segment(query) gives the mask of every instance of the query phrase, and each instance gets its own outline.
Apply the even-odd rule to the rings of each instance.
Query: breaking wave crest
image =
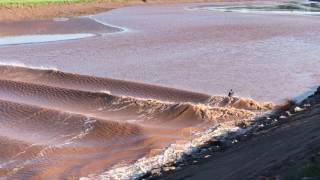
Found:
[[[126,179],[137,178],[157,167],[180,160],[183,154],[188,154],[205,142],[230,130],[237,130],[235,125],[240,122],[253,119],[256,115],[272,108],[272,104],[258,102],[246,98],[215,96],[175,89],[139,83],[62,72],[57,70],[31,68],[20,66],[0,65],[0,143],[5,145],[0,151],[0,177],[15,178],[81,178],[79,177]]]

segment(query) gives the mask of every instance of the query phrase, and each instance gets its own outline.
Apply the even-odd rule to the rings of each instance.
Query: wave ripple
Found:
[[[57,70],[7,65],[0,65],[0,141],[1,145],[0,154],[0,177],[17,179],[32,178],[44,179],[51,178],[58,179],[63,178],[74,179],[82,177],[94,177],[127,179],[138,177],[143,174],[142,167],[147,171],[156,166],[160,166],[166,163],[178,160],[181,154],[189,152],[195,147],[211,137],[212,133],[219,132],[214,127],[223,126],[233,127],[241,121],[250,120],[258,114],[272,108],[272,104],[258,102],[246,98],[214,96],[152,85],[67,73]],[[204,133],[211,136],[198,136]]]

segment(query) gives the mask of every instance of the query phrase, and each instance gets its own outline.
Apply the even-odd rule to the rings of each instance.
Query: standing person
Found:
[[[233,89],[231,89],[228,94],[228,97],[231,97],[229,98],[233,97],[234,94]]]

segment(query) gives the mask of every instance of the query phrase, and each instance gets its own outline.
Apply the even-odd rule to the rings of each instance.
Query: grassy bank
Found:
[[[116,8],[126,6],[148,3],[166,3],[189,2],[210,2],[225,1],[223,0],[149,0],[145,1],[141,0],[0,0],[0,23],[3,22],[22,21],[29,20],[44,19],[48,19],[56,17],[68,17],[79,16],[104,12]]]
[[[89,0],[1,0],[0,3],[0,5],[6,6],[7,5],[38,5],[55,4],[61,4],[78,3],[87,1]]]
[[[140,0],[0,0],[0,22],[7,22],[28,20],[41,19],[46,19],[56,17],[68,17],[85,15],[98,13],[103,12],[119,7],[136,4],[140,4],[143,2]]]
[[[133,0],[0,0],[0,6],[4,6],[21,5],[39,5],[58,4],[62,4],[60,5],[66,4],[85,3],[127,3]]]
[[[286,174],[284,178],[286,180],[291,180],[310,179],[320,179],[320,153],[318,153],[318,154],[311,157],[310,159],[303,163],[290,168]]]

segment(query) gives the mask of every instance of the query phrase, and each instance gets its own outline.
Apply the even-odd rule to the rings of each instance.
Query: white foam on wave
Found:
[[[111,91],[107,90],[104,90],[100,91],[100,93],[105,93],[103,94],[111,95]]]
[[[58,68],[54,67],[42,66],[37,66],[27,65],[21,62],[0,62],[0,66],[10,66],[17,67],[26,68],[38,70],[48,70],[59,71]]]
[[[83,132],[82,132],[77,135],[72,137],[72,138],[65,140],[66,141],[61,144],[57,145],[55,146],[58,147],[59,147],[72,144],[76,140],[77,140],[81,139],[89,134],[94,128],[94,123],[96,123],[96,120],[92,119],[91,118],[87,116],[83,123],[83,128],[84,128]]]
[[[152,157],[148,158],[145,157],[138,160],[133,164],[125,166],[115,168],[100,174],[92,174],[85,177],[79,178],[82,180],[101,179],[111,179],[122,180],[137,179],[142,177],[153,170],[158,169],[162,167],[176,162],[180,162],[185,160],[185,155],[190,155],[198,151],[200,147],[209,141],[213,139],[224,141],[226,137],[235,136],[244,134],[249,131],[253,127],[249,127],[245,129],[233,126],[228,126],[220,125],[211,128],[206,131],[199,134],[192,140],[184,144],[173,144],[168,147],[162,154]]]

